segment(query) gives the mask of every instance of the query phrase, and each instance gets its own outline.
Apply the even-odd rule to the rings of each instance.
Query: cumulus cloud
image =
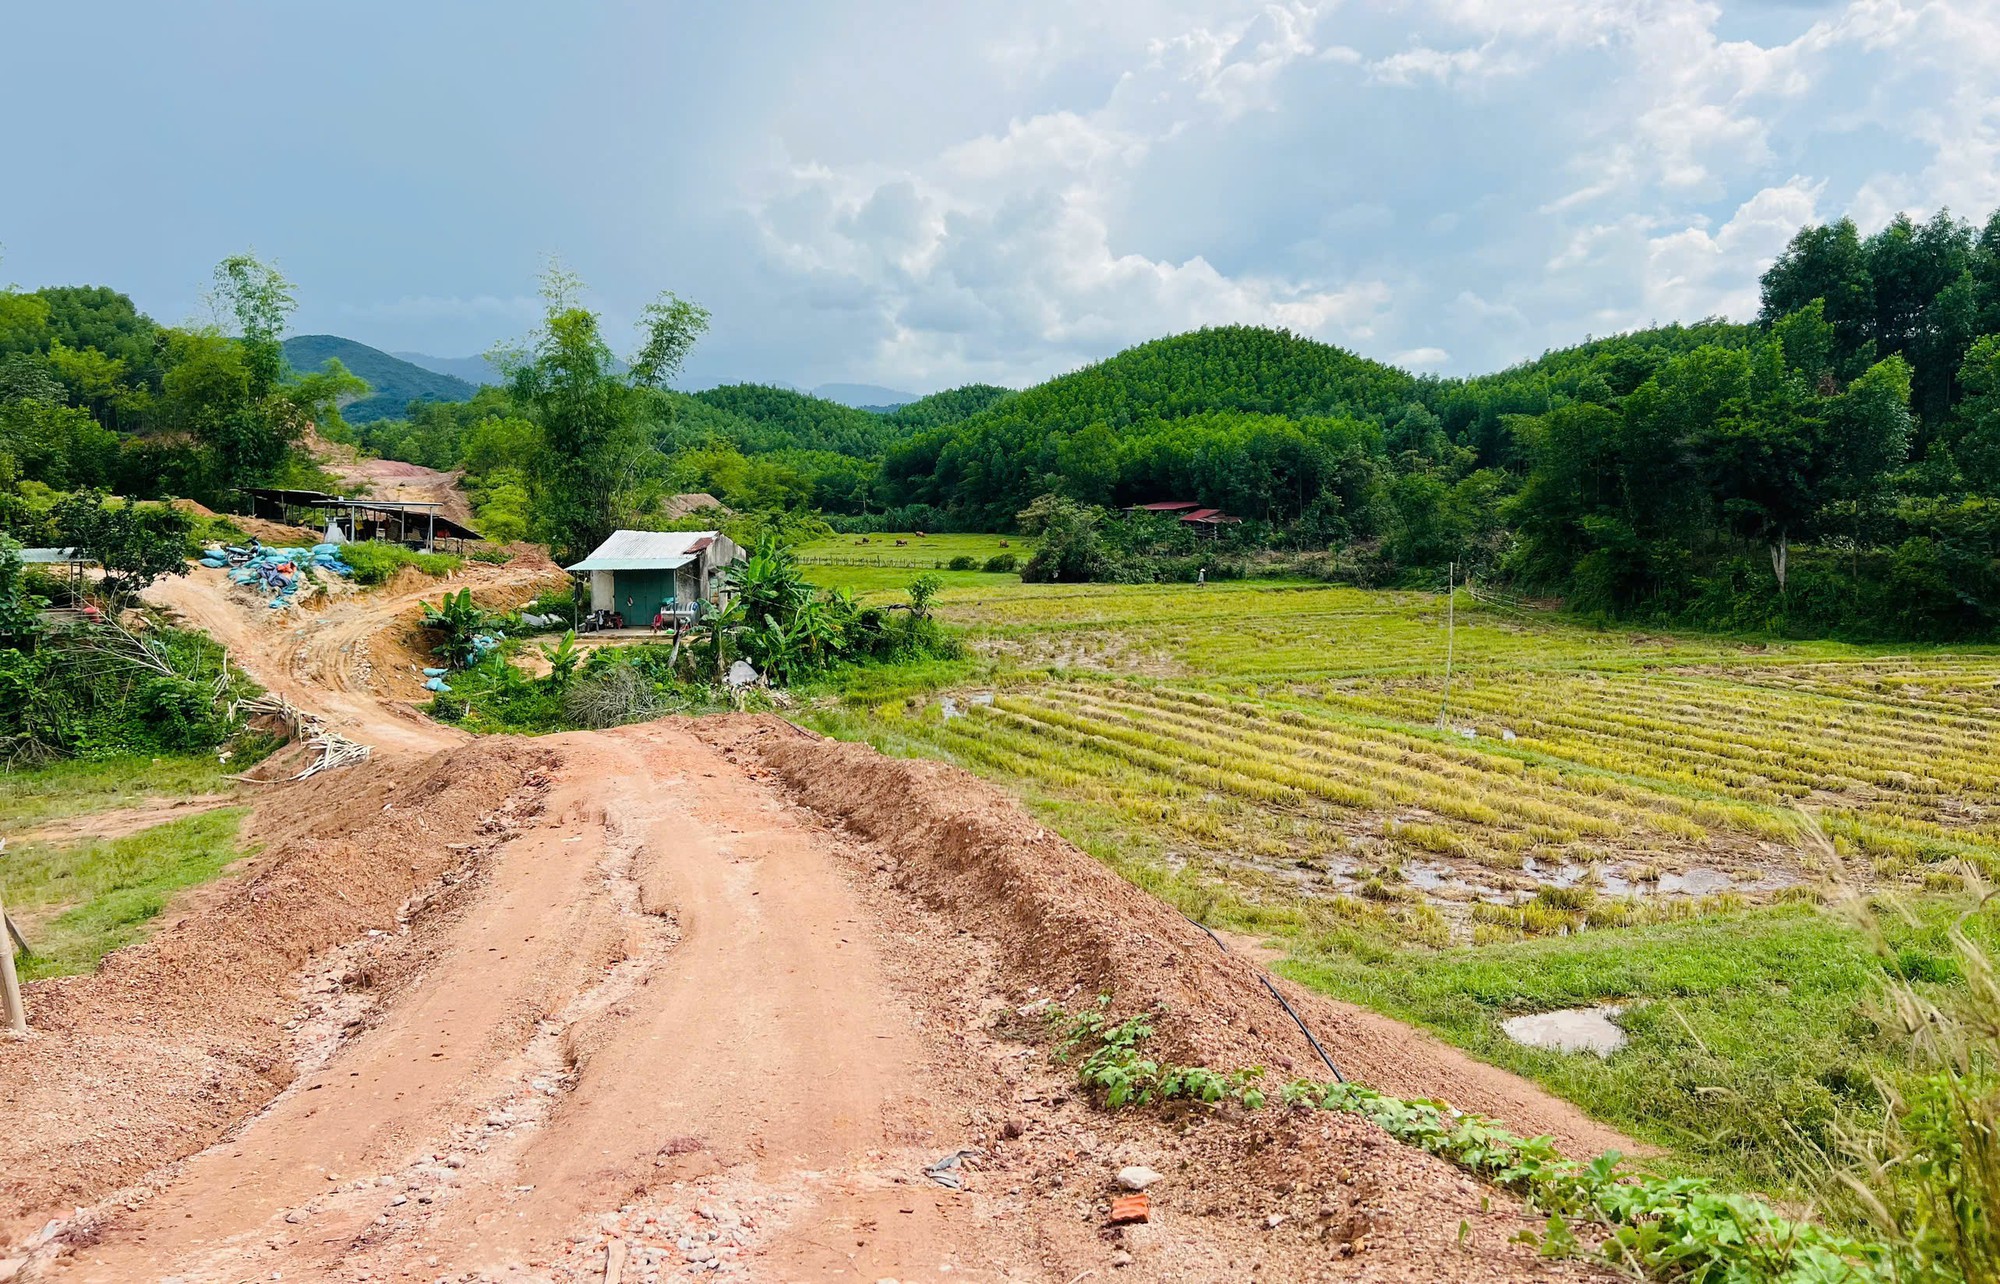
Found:
[[[1228,321],[1280,325],[1424,369],[1487,370],[1589,334],[1665,320],[1754,315],[1758,275],[1802,223],[1849,213],[1876,226],[1899,209],[1950,206],[1980,216],[2000,195],[2000,15],[1975,0],[1855,0],[1844,6],[1744,9],[1697,0],[1408,0],[1397,7],[1131,0],[1086,33],[1038,6],[983,45],[1005,80],[1065,86],[1052,102],[998,90],[989,124],[892,162],[795,152],[746,179],[743,208],[775,285],[841,314],[844,370],[893,383],[1033,379],[1166,332]]]

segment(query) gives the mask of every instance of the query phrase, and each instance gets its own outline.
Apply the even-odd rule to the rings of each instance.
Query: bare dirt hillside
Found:
[[[254,673],[381,747],[369,765],[269,790],[250,831],[260,850],[246,870],[179,909],[151,941],[113,956],[97,975],[30,986],[31,1038],[0,1045],[0,1280],[652,1280],[708,1276],[753,1280],[1540,1280],[1590,1277],[1512,1240],[1532,1220],[1448,1166],[1347,1115],[1271,1111],[1107,1115],[1047,1055],[1044,1007],[1112,994],[1123,1011],[1158,1006],[1164,1050],[1214,1063],[1324,1073],[1252,967],[959,771],[822,741],[774,718],[670,720],[610,732],[474,742],[397,709],[355,659],[404,618],[395,594],[328,620],[267,627],[243,604],[201,583],[168,590],[176,605],[229,640]],[[1350,1075],[1400,1093],[1442,1094],[1588,1151],[1622,1140],[1530,1086],[1293,990],[1287,992]],[[1130,1163],[1161,1172],[1146,1225],[1108,1224],[1114,1173]]]
[[[396,501],[440,504],[439,514],[465,525],[476,527],[470,504],[460,484],[462,473],[455,471],[442,471],[396,460],[365,457],[354,447],[330,442],[313,433],[304,445],[321,465],[339,479],[343,493]]]

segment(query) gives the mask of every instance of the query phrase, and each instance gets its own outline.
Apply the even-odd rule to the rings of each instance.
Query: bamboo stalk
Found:
[[[25,1035],[28,1031],[25,1008],[22,998],[14,958],[15,951],[12,944],[0,939],[0,1018],[8,1031],[16,1035]],[[0,903],[0,919],[6,919],[4,903]],[[0,840],[0,853],[4,853],[5,840]],[[7,919],[8,927],[12,926],[11,919]]]

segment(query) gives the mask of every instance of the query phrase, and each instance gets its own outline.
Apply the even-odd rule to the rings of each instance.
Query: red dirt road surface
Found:
[[[1276,1078],[1319,1070],[1314,1054],[1243,959],[1028,818],[1006,798],[955,769],[822,741],[774,718],[677,719],[601,733],[473,742],[398,708],[381,675],[361,667],[411,606],[394,594],[335,605],[332,618],[273,627],[199,583],[169,594],[263,680],[378,746],[371,763],[267,791],[250,833],[260,853],[95,975],[30,986],[31,1037],[0,1049],[0,1279],[242,1281],[1039,1280],[1544,1280],[1592,1278],[1584,1265],[1544,1262],[1512,1236],[1535,1223],[1517,1204],[1351,1116],[1278,1110],[1106,1114],[1049,1057],[1043,1008],[1113,995],[1120,1012],[1157,1008],[1161,1051],[1221,1066],[1265,1064]],[[1287,986],[1288,996],[1352,1076],[1397,1093],[1443,1096],[1589,1152],[1624,1141],[1533,1086]],[[1114,1174],[1133,1163],[1157,1170],[1147,1222],[1113,1226]]]

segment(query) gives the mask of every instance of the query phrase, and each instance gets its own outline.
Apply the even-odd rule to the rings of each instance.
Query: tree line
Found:
[[[1233,554],[1334,549],[1343,572],[1373,583],[1432,583],[1447,562],[1592,614],[1722,627],[1922,637],[1990,636],[2000,610],[2000,215],[1977,228],[1944,212],[1921,222],[1902,217],[1866,237],[1848,220],[1803,228],[1762,278],[1761,315],[1747,325],[1712,319],[1596,339],[1475,379],[1423,378],[1281,330],[1221,326],[1156,340],[1021,392],[972,384],[881,415],[775,387],[736,385],[688,394],[667,386],[708,315],[669,294],[648,312],[630,365],[615,360],[573,278],[553,273],[543,322],[528,346],[506,358],[510,381],[461,403],[412,405],[404,418],[347,428],[336,407],[355,385],[340,369],[286,371],[276,341],[291,304],[290,285],[253,259],[230,259],[216,274],[228,330],[159,328],[110,290],[0,293],[0,479],[5,503],[19,504],[24,485],[186,494],[223,507],[234,484],[301,476],[311,465],[295,447],[307,424],[388,456],[463,471],[486,532],[578,552],[615,525],[672,526],[670,496],[701,490],[744,512],[815,516],[843,529],[1012,530],[1044,495],[1089,512],[1166,499],[1194,501],[1244,518],[1214,545]],[[1123,545],[1155,540],[1177,558],[1186,535],[1156,522],[1119,533]],[[1145,574],[1144,548],[1133,547],[1122,574]]]
[[[366,389],[336,364],[303,377],[287,369],[279,340],[296,302],[294,288],[277,270],[248,255],[235,255],[216,265],[210,298],[217,318],[212,324],[164,327],[139,312],[128,297],[106,287],[57,287],[33,291],[0,290],[0,527],[25,524],[34,501],[47,508],[51,493],[99,487],[137,498],[184,497],[217,507],[230,503],[237,487],[248,484],[310,484],[321,476],[299,444],[313,424],[332,418],[338,401]]]

